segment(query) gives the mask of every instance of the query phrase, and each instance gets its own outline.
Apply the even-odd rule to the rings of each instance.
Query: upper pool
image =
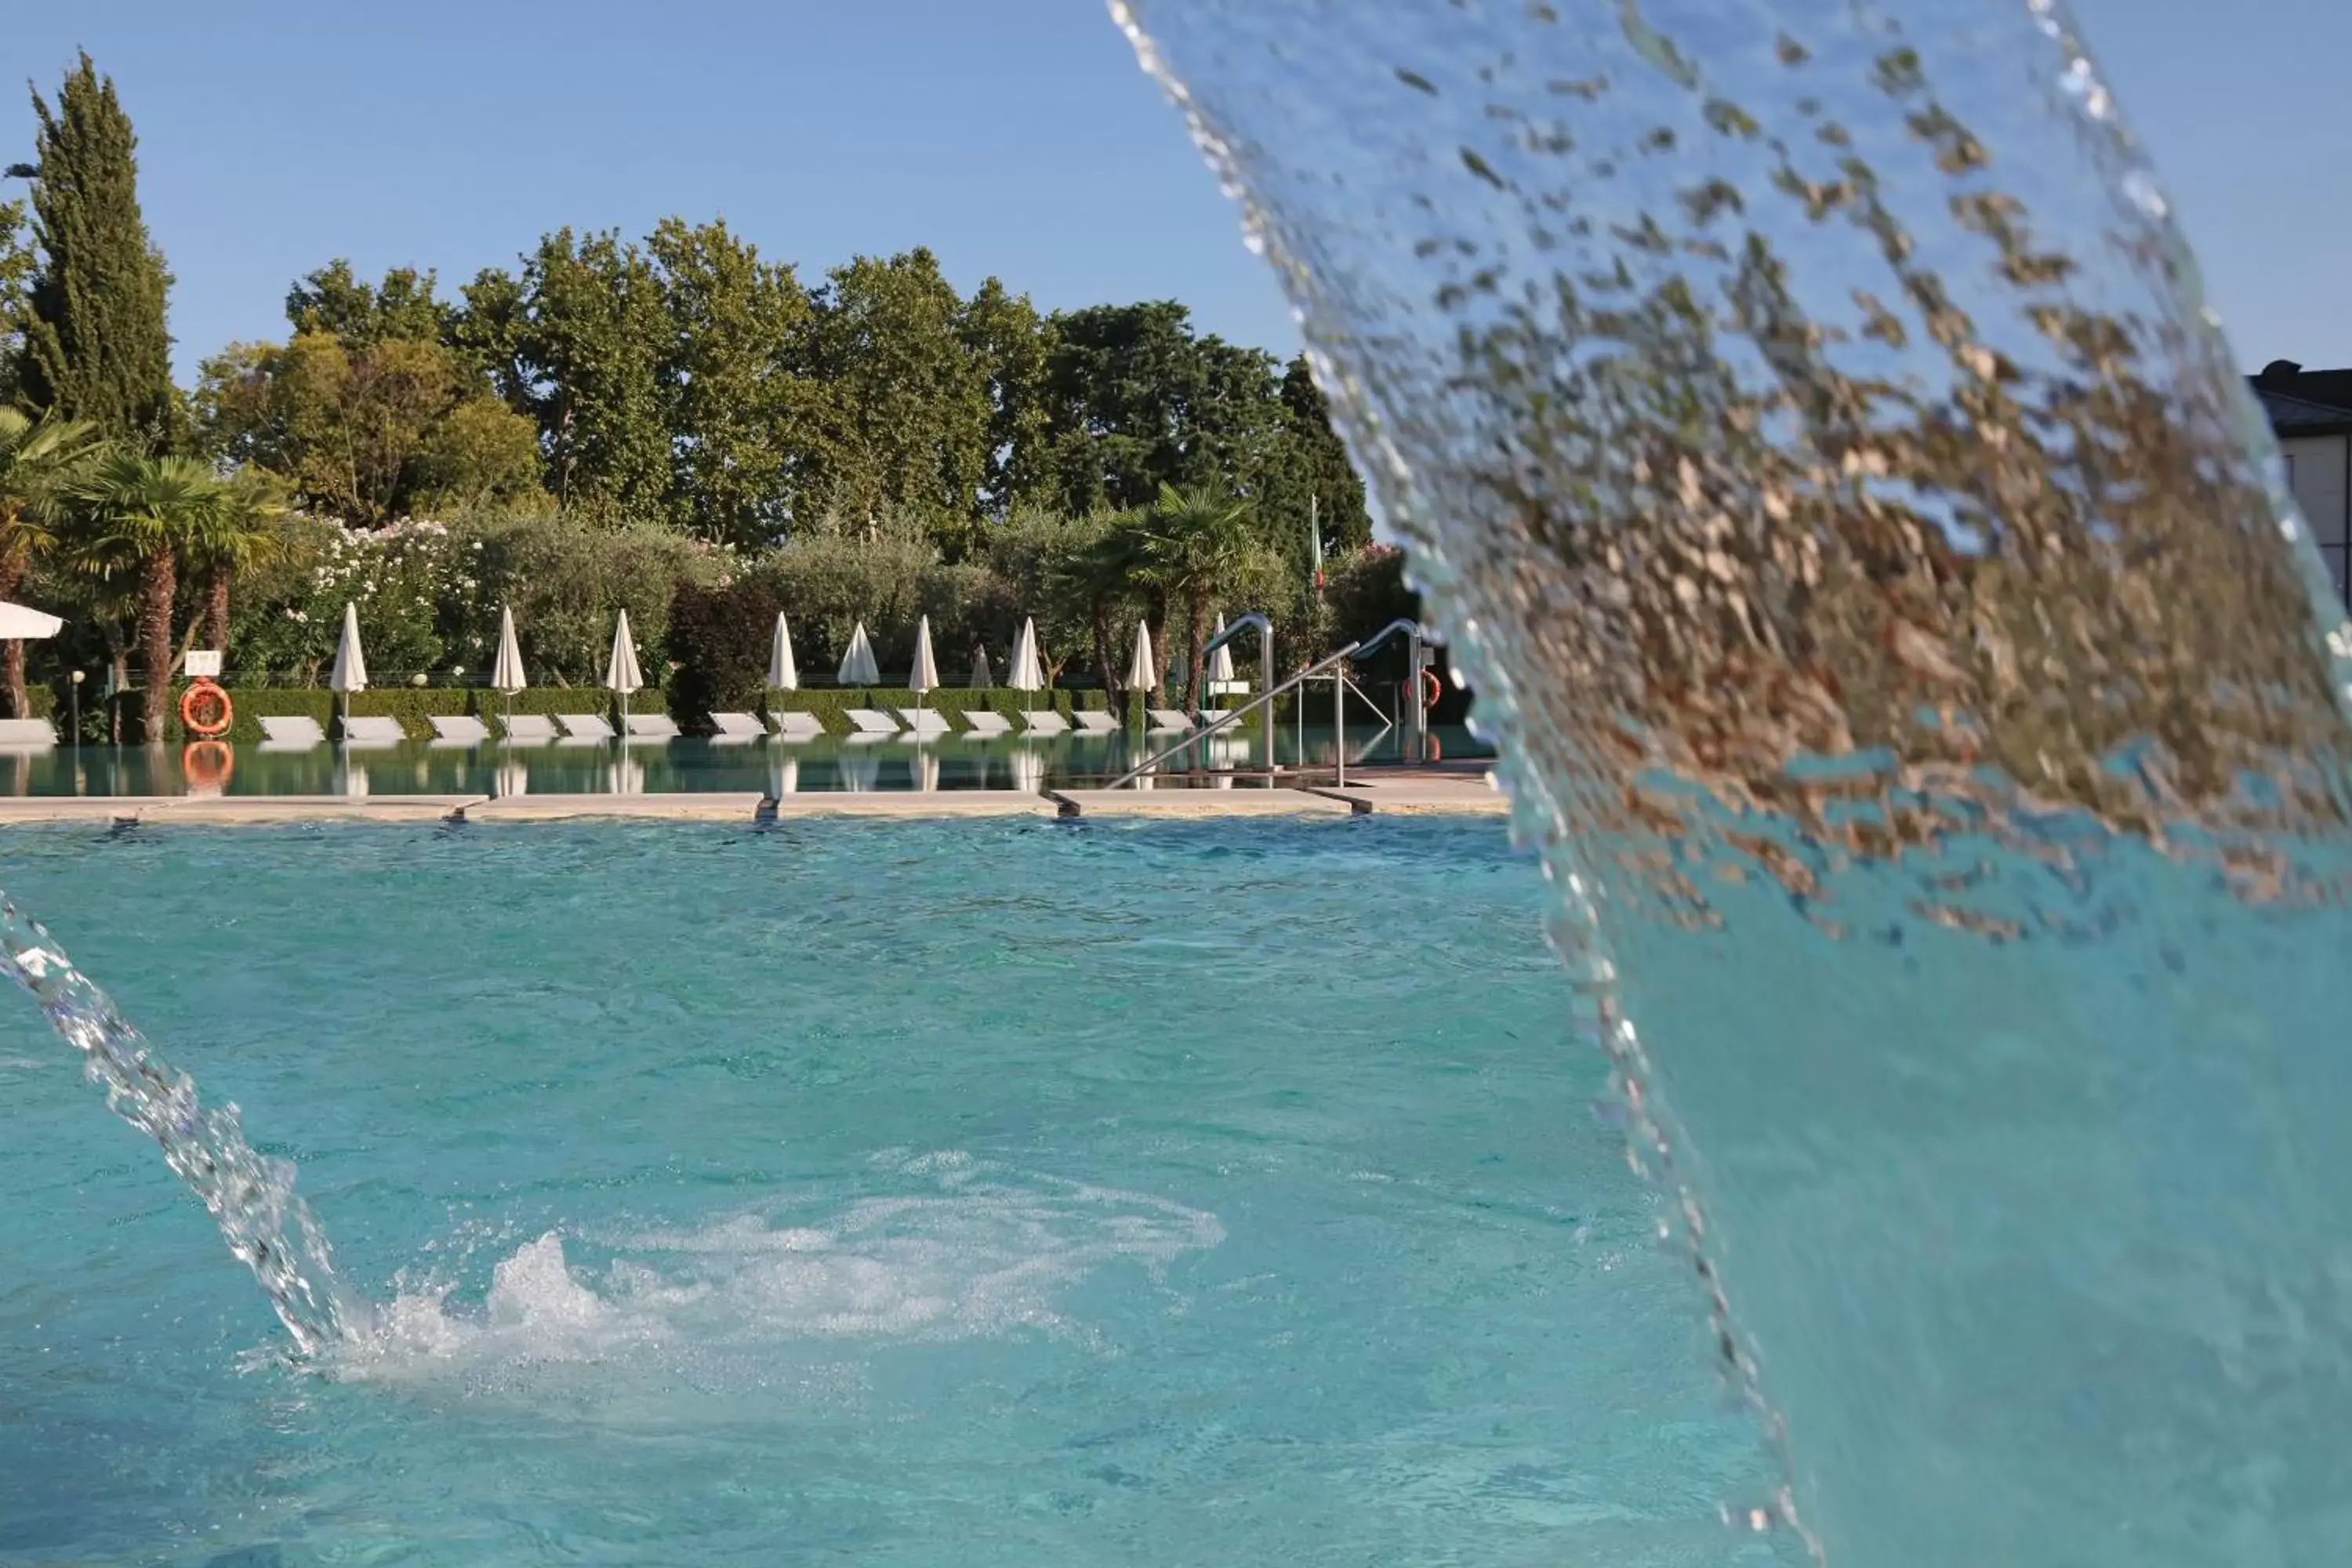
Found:
[[[739,833],[687,826],[26,832],[0,839],[0,879],[210,1097],[237,1100],[257,1144],[296,1160],[351,1280],[389,1310],[376,1340],[297,1368],[258,1293],[150,1147],[110,1117],[31,1007],[0,1009],[1,1381],[0,1559],[13,1564],[610,1563],[1717,1565],[1748,1560],[1718,1510],[1763,1489],[1759,1444],[1707,1371],[1696,1289],[1653,1239],[1660,1216],[1603,1117],[1601,1064],[1570,1042],[1565,980],[1538,935],[1543,884],[1496,824],[1375,818],[1297,824],[806,823]]]

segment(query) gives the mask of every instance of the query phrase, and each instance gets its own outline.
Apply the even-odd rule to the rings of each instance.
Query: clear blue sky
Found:
[[[173,320],[183,370],[231,338],[279,335],[288,282],[338,254],[373,275],[395,263],[434,267],[450,286],[564,224],[643,233],[663,215],[720,216],[808,277],[849,256],[929,244],[964,287],[992,272],[1046,308],[1168,296],[1186,300],[1204,328],[1287,353],[1297,336],[1265,268],[1240,247],[1234,215],[1097,0],[416,0],[401,6],[315,0],[80,0],[15,8],[0,36],[0,155],[26,156],[32,121],[18,85],[28,75],[51,89],[80,44],[117,79],[141,132],[146,214],[177,275]],[[2341,88],[2352,50],[2352,3],[2343,0],[2075,0],[2125,105],[2159,159],[2242,360],[2352,365],[2352,294],[2342,279],[2352,247],[2352,127]]]

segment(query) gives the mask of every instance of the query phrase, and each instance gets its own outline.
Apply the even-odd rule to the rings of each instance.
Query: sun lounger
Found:
[[[506,717],[501,720],[506,740],[510,743],[543,743],[556,740],[558,732],[551,719],[547,715],[524,713]]]
[[[745,712],[714,712],[709,717],[714,731],[710,739],[713,745],[741,745],[764,738],[767,732],[756,715]]]
[[[1075,710],[1073,717],[1079,733],[1090,735],[1106,735],[1117,733],[1119,727],[1117,716],[1108,710]]]
[[[54,725],[43,719],[0,720],[0,751],[13,752],[54,749],[58,738]]]
[[[436,731],[436,739],[429,744],[436,749],[450,749],[478,745],[488,739],[488,727],[480,720],[471,716],[430,716],[430,721]]]
[[[383,716],[348,716],[342,721],[341,741],[346,748],[377,748],[401,744],[407,737],[398,719]]]
[[[1049,709],[1029,711],[1024,715],[1027,733],[1039,736],[1060,736],[1069,732],[1069,723],[1058,712]]]
[[[791,710],[776,712],[773,716],[776,722],[776,738],[783,742],[796,743],[821,739],[825,733],[822,721],[816,714],[805,711]]]
[[[1181,711],[1171,710],[1147,710],[1146,714],[1149,724],[1149,733],[1187,733],[1194,727],[1191,719]]]
[[[970,734],[976,738],[993,738],[1010,734],[1012,731],[1011,721],[1002,714],[984,709],[967,710],[963,715]]]
[[[615,732],[604,717],[593,714],[559,714],[553,717],[563,732],[561,743],[581,745],[608,742],[614,739]]]
[[[258,721],[265,737],[259,748],[263,752],[279,752],[307,751],[321,745],[326,739],[324,730],[316,721],[305,716],[262,716]]]
[[[848,738],[852,743],[870,743],[896,737],[900,731],[899,722],[886,712],[873,710],[853,709],[845,710],[845,716],[854,727],[854,733]]]
[[[934,709],[919,708],[912,710],[898,710],[897,714],[907,723],[908,730],[907,738],[916,740],[931,740],[940,738],[950,732],[946,715]]]
[[[675,721],[667,714],[631,714],[626,717],[627,735],[631,742],[665,742],[679,737],[680,731]]]

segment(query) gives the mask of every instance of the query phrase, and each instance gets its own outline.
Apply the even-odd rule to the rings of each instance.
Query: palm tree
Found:
[[[1115,627],[1122,609],[1143,586],[1141,543],[1145,511],[1139,510],[1094,513],[1081,522],[1092,535],[1056,562],[1052,574],[1051,589],[1071,609],[1082,615],[1090,627],[1100,678],[1106,691],[1118,692],[1124,667],[1117,662],[1119,650]]]
[[[0,405],[0,600],[12,600],[21,589],[37,556],[56,542],[51,527],[56,503],[97,448],[96,428],[89,424],[45,416],[37,421],[16,409]],[[23,641],[9,638],[5,645],[5,678],[12,716],[25,717],[27,706]]]
[[[173,657],[172,627],[180,555],[210,550],[224,531],[228,489],[205,464],[192,459],[115,450],[102,455],[73,488],[70,503],[74,517],[76,565],[106,583],[135,578],[137,636],[144,668],[142,735],[152,743],[164,735]]]
[[[248,466],[238,470],[225,485],[217,529],[185,551],[187,565],[204,574],[206,597],[201,624],[204,647],[224,650],[227,647],[232,588],[237,573],[278,558],[285,549],[285,536],[279,525],[289,511],[283,484],[267,472]]]
[[[1173,602],[1181,604],[1186,616],[1189,658],[1185,691],[1186,710],[1198,713],[1204,669],[1202,649],[1209,635],[1211,615],[1220,596],[1232,590],[1245,573],[1255,541],[1252,530],[1252,510],[1248,502],[1221,489],[1204,485],[1181,491],[1164,483],[1145,521],[1139,545],[1145,575]]]

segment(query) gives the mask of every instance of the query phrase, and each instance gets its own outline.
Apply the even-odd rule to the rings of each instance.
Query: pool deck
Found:
[[[1212,818],[1242,816],[1289,818],[1370,815],[1502,815],[1508,803],[1482,772],[1369,773],[1346,786],[1238,784],[1231,789],[1190,787],[1118,790],[820,792],[770,797],[751,792],[620,795],[283,796],[240,795],[0,797],[0,826],[43,823],[244,825],[309,822],[533,822],[572,820],[658,820],[743,823],[818,816],[919,818],[981,816]]]

